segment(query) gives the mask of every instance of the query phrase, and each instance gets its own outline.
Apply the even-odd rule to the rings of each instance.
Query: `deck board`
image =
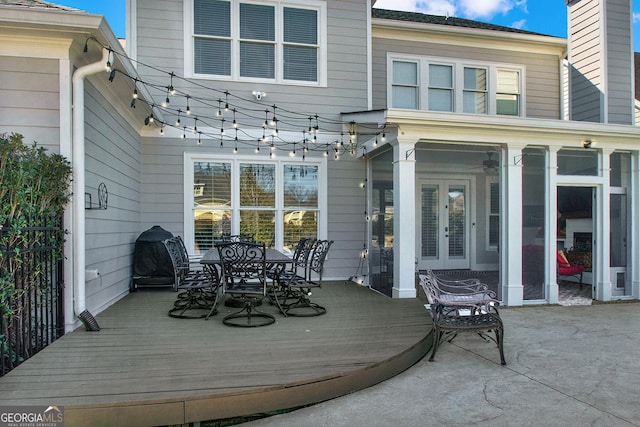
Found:
[[[102,331],[90,332],[80,329],[66,335],[0,379],[0,405],[62,405],[65,409],[65,425],[142,425],[177,424],[282,409],[334,397],[377,383],[402,371],[421,358],[430,348],[431,321],[419,299],[391,299],[349,282],[331,282],[314,292],[312,299],[327,307],[327,315],[307,318],[276,316],[276,324],[260,328],[232,328],[222,325],[221,313],[206,321],[201,319],[175,319],[166,315],[176,295],[173,291],[148,289],[132,293],[96,317]],[[264,310],[275,313],[276,308],[265,303]]]

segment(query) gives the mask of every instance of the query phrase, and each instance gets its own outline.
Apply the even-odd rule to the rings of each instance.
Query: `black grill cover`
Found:
[[[133,265],[134,263],[134,275],[139,277],[156,278],[170,278],[173,282],[173,267],[168,253],[162,242],[163,240],[174,237],[172,233],[156,225],[140,234],[135,243]]]

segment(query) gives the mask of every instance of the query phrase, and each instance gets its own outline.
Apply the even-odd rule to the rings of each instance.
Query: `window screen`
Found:
[[[418,109],[418,64],[414,62],[393,61],[393,72],[392,103],[393,108],[397,108]]]
[[[464,67],[464,74],[463,107],[463,112],[468,113],[486,114],[487,110],[486,106],[487,94],[487,73],[486,69],[478,68]]]
[[[449,65],[443,65],[429,64],[429,109],[435,111],[453,111],[453,67]]]

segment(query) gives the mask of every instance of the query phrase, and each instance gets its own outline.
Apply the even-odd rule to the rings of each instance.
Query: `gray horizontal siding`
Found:
[[[60,102],[59,87],[59,61],[50,59],[40,59],[13,57],[0,57],[0,124],[0,133],[18,133],[23,135],[25,143],[37,142],[39,146],[45,147],[55,153],[59,153],[59,127],[60,115],[59,106]]]
[[[341,112],[358,111],[367,109],[367,17],[369,13],[364,0],[327,1],[327,57],[327,87],[222,81],[202,79],[190,82],[174,79],[174,87],[194,97],[210,99],[213,106],[194,103],[190,104],[193,114],[211,117],[218,98],[224,98],[224,90],[232,94],[231,103],[255,118],[255,128],[259,128],[264,117],[264,110],[275,104],[280,108],[281,122],[278,129],[299,132],[308,125],[308,116],[319,115],[324,121],[321,125],[324,131],[340,132],[343,127],[339,124]],[[230,154],[232,145],[219,149],[219,140],[203,139],[202,146],[196,146],[194,139],[146,138],[143,140],[142,185],[140,228],[145,229],[157,224],[176,234],[184,233],[183,152],[220,153]],[[340,161],[328,161],[328,237],[335,241],[327,260],[325,276],[341,278],[351,276],[358,265],[363,239],[362,229],[365,206],[364,192],[357,186],[364,176],[364,163],[344,155]],[[168,73],[173,72],[178,76],[183,75],[184,65],[183,0],[150,1],[138,0],[138,32],[137,49],[139,62],[157,65],[162,71],[137,66],[143,77],[155,81],[169,81]],[[269,95],[261,102],[255,102],[250,90],[264,90]],[[171,100],[173,108],[185,109],[186,103],[177,97]],[[159,102],[165,97],[159,90],[155,99]],[[264,150],[256,159],[265,159],[268,150]],[[210,126],[220,126],[216,121],[207,119]],[[282,120],[286,116],[298,118]],[[240,147],[240,154],[246,152]]]
[[[292,111],[308,112],[311,116],[317,114],[337,122],[340,112],[364,110],[367,106],[367,52],[366,45],[368,12],[365,0],[345,0],[338,2],[327,2],[327,42],[328,48],[327,77],[328,87],[307,86],[208,80],[204,79],[196,82],[212,89],[208,90],[176,79],[173,86],[195,97],[214,99],[223,97],[222,92],[228,91],[250,103],[258,110],[276,104]],[[139,72],[155,81],[168,81],[168,73],[173,72],[178,76],[184,74],[183,0],[170,0],[162,1],[138,0],[138,38],[137,42],[138,59],[141,63],[157,65],[161,71],[139,66]],[[250,92],[255,89],[267,92],[268,96],[262,104],[254,102]],[[210,108],[198,110],[199,107],[192,107],[194,114],[210,114]],[[174,105],[184,110],[186,103],[177,98]],[[156,97],[159,104],[164,95],[157,90]]]
[[[128,289],[132,268],[133,243],[141,231],[140,226],[141,158],[138,132],[126,123],[118,109],[112,106],[102,95],[103,88],[98,89],[89,81],[85,86],[85,131],[86,191],[92,195],[94,206],[98,203],[97,187],[103,181],[108,188],[108,210],[86,210],[86,260],[87,268],[98,269],[101,274],[99,279],[87,282],[86,289],[87,309],[98,311],[122,296]]]
[[[601,87],[603,83],[602,57],[601,34],[601,26],[599,6],[599,0],[582,0],[569,7],[569,60],[572,65],[571,80],[571,119],[576,120],[597,122],[602,121]]]
[[[525,53],[447,45],[430,42],[400,41],[378,38],[373,39],[373,101],[374,109],[383,109],[387,107],[387,53],[394,53],[446,58],[457,60],[461,59],[471,61],[502,63],[521,65],[526,66],[526,108],[528,117],[560,119],[560,76],[557,56]]]
[[[608,83],[607,87],[608,93],[608,123],[627,124],[632,124],[634,119],[633,103],[635,97],[633,91],[632,81],[635,72],[632,57],[633,53],[631,36],[632,32],[629,0],[612,0],[607,3],[607,48],[608,56],[607,63]]]
[[[206,140],[201,146],[195,146],[194,141],[189,139],[187,143],[181,139],[161,138],[146,138],[143,142],[143,191],[141,207],[141,228],[145,229],[157,224],[175,234],[184,235],[183,215],[184,207],[183,182],[183,156],[185,152],[208,154],[212,155],[221,154],[230,155],[233,147],[229,145],[220,149],[217,141]],[[328,238],[335,241],[327,260],[325,276],[336,278],[345,278],[352,275],[359,262],[360,250],[364,241],[364,232],[365,192],[358,186],[365,175],[364,162],[345,155],[339,161],[328,160]],[[263,154],[255,155],[255,159],[266,160],[268,151],[265,149]],[[246,156],[254,151],[240,148],[238,155]],[[321,157],[322,153],[309,154],[306,158]]]

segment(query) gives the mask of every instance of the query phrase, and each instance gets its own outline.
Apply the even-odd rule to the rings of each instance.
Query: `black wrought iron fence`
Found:
[[[13,239],[5,238],[13,231],[0,227],[0,242],[6,242],[0,249],[0,297],[2,301],[0,308],[0,377],[4,375],[64,334],[63,271],[62,255],[63,231],[58,220],[45,221],[43,226],[23,227],[20,231],[21,239]]]

